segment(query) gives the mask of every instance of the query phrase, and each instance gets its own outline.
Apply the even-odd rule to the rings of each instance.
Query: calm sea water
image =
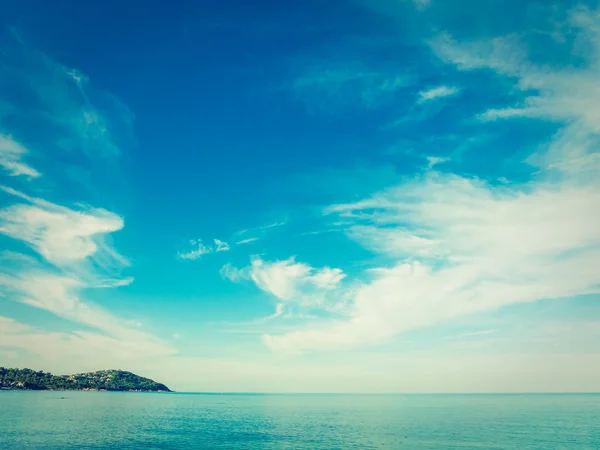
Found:
[[[230,449],[546,449],[600,449],[600,395],[224,395],[75,392],[35,392],[9,391],[0,393],[0,449]]]

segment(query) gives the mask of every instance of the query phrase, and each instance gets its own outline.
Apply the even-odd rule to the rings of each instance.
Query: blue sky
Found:
[[[429,392],[598,391],[600,363],[600,109],[600,10],[597,2],[348,0],[326,2],[152,2],[140,8],[113,1],[99,3],[26,1],[6,6],[0,22],[0,364],[49,370],[58,373],[120,368],[153,377],[178,390],[289,392]]]

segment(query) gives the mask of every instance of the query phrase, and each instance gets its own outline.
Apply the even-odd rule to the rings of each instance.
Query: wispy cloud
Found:
[[[277,229],[288,225],[288,219],[284,220],[281,220],[256,227],[244,229],[238,231],[233,235],[232,239],[237,239],[234,243],[234,245],[245,245],[265,238],[268,234],[273,232]],[[248,235],[253,234],[254,236],[246,238],[240,239],[243,237]]]
[[[235,242],[236,245],[243,245],[258,241],[260,239],[256,237],[251,237],[253,238],[249,238],[245,239]]]
[[[560,167],[564,170],[578,170],[584,167],[598,167],[599,160],[595,157],[600,127],[600,112],[596,106],[600,98],[597,80],[600,75],[600,64],[597,59],[600,47],[599,12],[582,6],[570,10],[565,25],[574,36],[573,51],[586,57],[588,61],[586,65],[554,67],[549,64],[536,64],[529,59],[525,36],[512,35],[486,40],[458,43],[450,35],[442,35],[431,41],[431,47],[440,58],[464,71],[489,70],[514,80],[516,89],[524,93],[518,105],[508,105],[504,108],[491,108],[479,114],[478,119],[485,121],[525,117],[555,121],[566,125],[552,143],[535,154],[530,161],[543,168]]]
[[[485,122],[513,118],[532,117],[536,117],[536,111],[529,108],[510,107],[506,108],[493,108],[489,109],[484,112],[477,115],[478,119]]]
[[[85,289],[97,287],[115,287],[130,283],[133,279],[116,276],[122,260],[101,238],[102,234],[109,233],[115,228],[109,225],[103,228],[97,226],[101,219],[97,216],[71,214],[71,210],[34,199],[39,207],[32,209],[9,207],[1,211],[1,232],[15,239],[26,243],[55,268],[49,267],[33,258],[24,256],[17,260],[12,256],[10,266],[3,262],[3,273],[0,277],[0,288],[12,299],[31,306],[49,311],[61,317],[105,332],[113,338],[97,338],[123,341],[126,346],[144,346],[162,352],[167,350],[162,343],[151,335],[136,330],[130,323],[99,307],[82,299],[81,292]],[[64,338],[70,342],[85,335],[92,338],[94,333],[84,334]],[[7,337],[3,330],[2,344],[7,345]],[[51,207],[52,211],[40,208],[39,205]],[[17,223],[23,231],[18,233]]]
[[[221,277],[228,279],[233,282],[237,282],[247,277],[247,275],[239,269],[235,267],[230,263],[226,263],[220,270]]]
[[[424,103],[429,102],[434,100],[457,95],[460,93],[460,89],[456,87],[443,85],[440,86],[420,91],[418,94],[418,103]]]
[[[179,251],[177,255],[179,259],[188,260],[196,260],[207,254],[212,253],[213,249],[203,244],[201,240],[193,239],[188,242],[192,248],[192,249],[188,251],[180,252]]]
[[[347,230],[350,237],[373,251],[395,257],[398,262],[392,266],[371,271],[372,280],[353,290],[349,320],[268,338],[266,342],[275,349],[299,350],[363,345],[389,339],[400,332],[427,326],[462,315],[491,310],[513,303],[599,292],[600,275],[592,268],[600,264],[600,232],[595,225],[600,218],[594,205],[600,204],[600,190],[597,184],[584,186],[564,185],[560,187],[534,183],[518,189],[496,188],[479,181],[451,175],[432,174],[426,178],[391,190],[360,204],[334,206],[330,212],[361,211],[369,225],[353,225]],[[384,213],[369,217],[373,208],[383,209]]]
[[[220,252],[228,251],[231,249],[230,245],[226,242],[216,239],[213,240],[215,246],[210,246],[203,244],[202,240],[198,239],[193,239],[189,241],[189,245],[191,246],[191,250],[178,252],[177,255],[179,259],[188,260],[196,260],[200,258],[204,255]]]
[[[263,233],[275,228],[278,228],[287,225],[288,221],[286,220],[283,220],[270,223],[253,228],[242,229],[234,234],[237,235],[242,235],[250,233]]]
[[[121,218],[103,209],[88,208],[78,211],[29,196],[9,188],[3,187],[4,191],[25,202],[12,205],[0,210],[0,233],[26,244],[50,265],[24,255],[16,259],[17,254],[8,255],[10,261],[2,261],[3,271],[0,282],[3,292],[9,292],[11,298],[34,307],[44,309],[64,318],[99,329],[118,339],[151,342],[153,338],[130,327],[129,323],[106,311],[81,299],[80,292],[85,288],[122,286],[131,283],[132,278],[124,278],[119,275],[120,269],[129,263],[105,241],[104,236],[122,228],[123,222]]]
[[[310,63],[304,66],[301,71],[287,87],[296,97],[300,101],[307,103],[308,108],[315,108],[320,110],[335,111],[347,106],[359,106],[367,108],[374,108],[389,104],[393,101],[395,94],[409,86],[413,80],[407,73],[395,73],[384,68],[365,66],[363,62],[353,61],[326,61]]]
[[[230,246],[227,242],[222,241],[218,239],[214,239],[215,246],[216,246],[215,250],[216,252],[229,251],[231,247]]]
[[[263,226],[259,227],[259,230],[267,230],[272,228],[279,227],[283,226],[287,224],[287,221],[278,221],[280,222],[276,222]]]
[[[3,68],[0,78],[0,94],[9,107],[5,113],[6,119],[44,123],[44,130],[38,129],[38,140],[44,138],[44,147],[57,151],[83,152],[89,156],[102,157],[119,155],[121,143],[130,143],[133,139],[132,131],[133,115],[125,105],[113,95],[94,89],[91,85],[87,76],[75,69],[67,67],[28,45],[15,35],[15,39],[4,43],[0,57],[0,64]],[[30,96],[15,97],[14,92],[27,92]],[[91,98],[100,99],[101,108]],[[28,103],[26,98],[37,99]]]
[[[399,333],[429,326],[464,315],[493,310],[512,304],[600,292],[600,274],[594,268],[600,266],[600,197],[600,168],[598,164],[597,115],[600,91],[596,88],[599,40],[597,32],[600,14],[580,7],[570,13],[570,22],[581,38],[597,46],[586,55],[591,59],[581,69],[569,68],[538,67],[529,60],[526,50],[514,36],[476,43],[458,44],[446,35],[433,42],[433,48],[442,59],[462,70],[488,69],[517,81],[517,86],[532,97],[525,101],[538,117],[562,123],[563,128],[531,156],[542,170],[529,182],[498,186],[474,177],[432,171],[360,201],[331,206],[325,212],[353,222],[345,228],[348,236],[377,255],[386,255],[390,264],[364,273],[363,280],[348,290],[342,286],[329,294],[347,305],[344,318],[307,324],[283,334],[264,336],[265,343],[273,349],[293,352],[363,346],[387,341]]]
[[[33,178],[39,177],[41,175],[37,170],[22,162],[22,157],[28,153],[27,149],[9,136],[0,134],[0,166],[12,176],[25,176]]]

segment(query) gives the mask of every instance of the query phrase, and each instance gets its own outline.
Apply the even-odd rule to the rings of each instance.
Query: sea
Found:
[[[0,449],[348,449],[591,449],[600,450],[600,395],[288,395],[86,392],[30,391],[0,391]]]

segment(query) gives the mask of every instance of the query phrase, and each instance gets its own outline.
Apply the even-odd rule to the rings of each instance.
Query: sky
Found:
[[[178,391],[243,392],[600,392],[600,59],[600,4],[596,1],[347,0],[287,2],[185,1],[134,3],[25,0],[5,3],[0,21],[0,366],[33,368],[59,374],[116,368],[151,377]]]

